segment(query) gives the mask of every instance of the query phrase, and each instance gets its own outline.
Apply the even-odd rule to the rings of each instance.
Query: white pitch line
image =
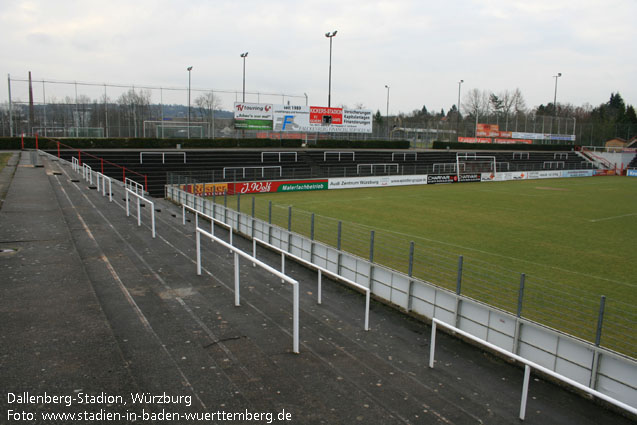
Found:
[[[633,216],[637,215],[637,213],[631,213],[629,214],[622,215],[618,216],[615,216],[598,219],[592,219],[588,221],[590,222],[598,222],[602,221],[609,220],[626,217]]]

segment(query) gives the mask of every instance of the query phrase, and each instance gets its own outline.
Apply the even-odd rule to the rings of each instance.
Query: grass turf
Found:
[[[591,341],[595,340],[600,297],[606,295],[606,311],[601,342],[607,347],[637,358],[637,255],[632,246],[637,238],[637,179],[622,177],[599,177],[484,183],[475,183],[265,194],[255,195],[255,212],[258,218],[268,219],[268,201],[272,201],[272,222],[288,228],[288,206],[292,206],[292,231],[310,235],[310,214],[315,213],[315,239],[336,245],[338,221],[342,222],[341,248],[365,258],[369,257],[370,231],[375,231],[374,258],[376,262],[404,272],[408,269],[409,243],[414,242],[413,275],[449,289],[456,289],[458,255],[463,255],[462,294],[516,313],[521,272],[526,275],[522,316]],[[251,213],[251,195],[243,195],[240,206],[244,213]],[[229,205],[235,207],[236,199],[228,198]]]

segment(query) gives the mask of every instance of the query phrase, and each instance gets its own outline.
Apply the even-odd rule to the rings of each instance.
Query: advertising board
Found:
[[[627,172],[627,176],[633,177],[637,177],[637,169],[628,169]]]
[[[186,191],[186,192],[195,194],[199,196],[205,196],[222,195],[228,191],[228,183],[199,183],[197,184],[192,184],[180,185],[180,189]]]
[[[487,144],[491,143],[491,139],[489,138],[485,138],[465,137],[458,137],[458,142],[465,143],[478,143]]]
[[[527,174],[527,179],[534,179],[555,178],[561,178],[562,174],[562,171],[558,170],[554,170],[550,171],[528,171]]]
[[[378,176],[362,177],[340,178],[329,178],[329,189],[345,189],[369,187],[375,187],[415,185],[420,185],[427,184],[427,175],[407,175],[403,176]]]
[[[468,182],[480,182],[481,180],[481,174],[460,174],[459,178],[459,182],[463,183]]]
[[[243,194],[258,193],[281,192],[306,191],[317,190],[324,190],[328,189],[328,179],[322,179],[320,180],[308,180],[286,181],[260,181],[236,183],[230,185],[230,194]]]
[[[427,184],[444,184],[457,183],[459,178],[455,175],[435,175],[429,174],[431,175],[427,175]]]
[[[282,132],[307,132],[330,133],[372,133],[372,111],[299,105],[236,104],[244,106],[241,112],[236,105],[235,110],[235,128],[243,128],[247,125],[251,125],[250,129],[267,129]],[[263,110],[267,107],[271,108],[267,112],[272,114],[271,118],[266,118]],[[272,121],[270,127],[266,128],[268,119]]]
[[[594,171],[592,170],[563,170],[562,173],[562,178],[581,177],[589,177],[593,176]]]
[[[273,105],[269,104],[259,104],[251,103],[235,102],[234,107],[235,128],[247,130],[272,130],[273,126]]]

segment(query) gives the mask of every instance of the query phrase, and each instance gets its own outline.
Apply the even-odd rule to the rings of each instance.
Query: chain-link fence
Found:
[[[414,242],[410,236],[381,229],[374,229],[364,225],[342,221],[284,205],[259,200],[253,196],[244,195],[230,196],[213,196],[214,201],[283,228],[332,246],[390,268],[525,318],[635,358],[637,354],[637,312],[634,305],[618,299],[602,300],[601,295],[573,282],[558,282],[508,269],[482,260],[472,255],[459,255],[423,241]]]

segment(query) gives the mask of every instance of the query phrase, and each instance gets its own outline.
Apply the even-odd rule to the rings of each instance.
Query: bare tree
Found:
[[[222,103],[220,98],[211,91],[210,92],[206,92],[197,97],[194,102],[197,107],[202,118],[210,123],[212,130],[212,138],[216,137],[215,136],[215,111],[222,109]]]

